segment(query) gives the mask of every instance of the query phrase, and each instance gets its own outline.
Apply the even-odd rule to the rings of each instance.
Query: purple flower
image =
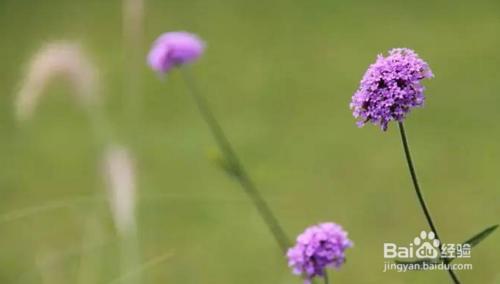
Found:
[[[305,279],[305,284],[310,284],[312,280],[315,276],[324,276],[325,268],[332,267],[338,269],[345,261],[344,251],[348,248],[352,247],[353,243],[348,239],[347,234],[340,225],[333,223],[323,223],[307,228],[302,234],[297,237],[297,241],[294,247],[290,248],[287,253],[289,266],[293,268],[293,274],[302,275]]]
[[[186,32],[167,32],[169,33],[162,34],[154,43],[148,56],[148,62],[152,69],[161,73],[167,73],[171,68],[188,63],[193,62],[201,56],[204,50],[205,46],[204,42],[200,38],[193,34]]]
[[[412,108],[423,106],[425,97],[423,96],[424,88],[421,83],[422,79],[434,77],[427,63],[420,58],[413,50],[404,48],[397,48],[389,51],[389,55],[386,57],[379,55],[375,63],[370,66],[361,80],[360,87],[353,96],[350,107],[353,111],[354,117],[358,119],[357,125],[361,127],[367,122],[379,125],[385,132],[390,121],[403,121]]]

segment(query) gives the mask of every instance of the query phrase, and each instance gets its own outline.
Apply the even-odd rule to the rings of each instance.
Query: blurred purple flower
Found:
[[[310,284],[313,278],[317,276],[322,277],[326,268],[330,267],[338,269],[345,261],[345,256],[344,251],[348,248],[352,247],[353,243],[348,239],[347,234],[340,225],[333,223],[323,223],[307,228],[302,234],[297,237],[297,241],[294,247],[290,248],[287,253],[289,266],[293,268],[293,274],[302,275],[305,279],[305,284]]]
[[[389,51],[389,55],[386,57],[379,55],[375,63],[369,67],[360,83],[360,87],[353,96],[350,107],[353,111],[354,117],[358,119],[358,126],[363,126],[367,121],[380,126],[383,131],[387,130],[389,121],[403,121],[412,108],[423,106],[425,98],[423,93],[425,88],[421,84],[422,79],[434,77],[427,63],[420,58],[413,50],[404,48],[397,48]]]
[[[201,56],[204,50],[205,46],[204,42],[200,38],[193,34],[186,32],[169,32],[161,35],[154,43],[148,55],[148,62],[151,68],[156,71],[162,73],[167,73],[171,68],[188,63],[193,62]]]

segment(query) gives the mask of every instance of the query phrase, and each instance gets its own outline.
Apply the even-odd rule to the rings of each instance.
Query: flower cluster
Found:
[[[348,239],[347,234],[340,225],[333,223],[320,223],[322,224],[312,226],[306,229],[302,234],[298,236],[295,246],[289,249],[287,254],[289,266],[293,268],[293,272],[298,275],[302,275],[305,279],[306,284],[311,283],[312,279],[317,276],[324,277],[325,269],[329,267],[338,268],[345,262],[345,256],[344,251],[348,248],[352,247],[352,242]]]
[[[403,48],[391,49],[388,56],[379,55],[375,63],[370,66],[366,72],[357,91],[353,96],[350,106],[353,111],[354,117],[358,119],[358,126],[362,126],[367,122],[371,122],[379,126],[385,131],[390,121],[403,121],[412,108],[419,107],[423,105],[425,99],[423,94],[424,88],[421,83],[422,79],[434,77],[427,63],[420,58],[413,50]]]
[[[205,46],[204,42],[195,35],[187,32],[167,32],[159,37],[154,43],[148,56],[148,62],[151,68],[160,73],[165,73],[174,67],[192,62],[199,58],[203,53]]]

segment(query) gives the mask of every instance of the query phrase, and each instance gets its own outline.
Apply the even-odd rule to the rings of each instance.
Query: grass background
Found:
[[[407,128],[422,186],[444,242],[461,242],[486,227],[499,222],[500,210],[499,182],[500,90],[500,2],[491,0],[465,1],[424,0],[420,1],[284,1],[231,1],[227,0],[146,1],[143,43],[146,48],[161,32],[186,29],[202,36],[209,43],[206,55],[193,67],[206,96],[249,171],[291,237],[313,223],[332,220],[345,226],[356,246],[348,252],[348,264],[331,275],[332,283],[449,283],[446,272],[383,273],[383,242],[406,243],[427,227],[411,186],[398,135],[394,124],[386,134],[371,125],[358,130],[347,105],[368,65],[374,61],[376,55],[393,47],[412,47],[428,62],[437,77],[427,82],[427,107],[414,111],[407,121]],[[300,279],[291,275],[277,246],[241,189],[206,157],[216,146],[189,97],[178,73],[174,72],[162,81],[143,64],[138,72],[142,79],[137,115],[132,121],[124,112],[126,105],[128,54],[122,39],[121,1],[67,1],[1,0],[0,7],[1,54],[0,105],[0,283],[85,283],[85,277],[95,277],[92,283],[108,283],[119,276],[119,243],[102,195],[104,187],[98,167],[102,157],[84,115],[73,102],[66,87],[56,84],[48,88],[34,120],[21,126],[14,121],[12,104],[27,61],[44,42],[61,39],[78,40],[90,52],[100,70],[106,107],[122,140],[133,149],[139,169],[139,232],[144,262],[166,252],[172,255],[166,262],[146,269],[147,283],[301,283]],[[473,271],[458,272],[464,283],[500,283],[500,236],[496,233],[472,252]],[[95,228],[89,238],[84,232],[89,219]]]

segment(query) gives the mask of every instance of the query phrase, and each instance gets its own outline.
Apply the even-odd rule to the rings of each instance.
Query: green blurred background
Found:
[[[376,55],[395,46],[415,49],[430,65],[436,77],[426,82],[426,108],[413,111],[406,124],[421,183],[444,242],[461,242],[488,226],[499,222],[500,100],[500,2],[492,0],[464,1],[427,0],[423,1],[233,1],[227,0],[145,1],[143,42],[137,43],[139,50],[125,47],[122,29],[122,5],[121,1],[81,0],[62,1],[0,0],[1,55],[0,106],[0,283],[83,283],[91,272],[96,283],[110,283],[119,276],[119,244],[104,197],[105,188],[100,171],[101,148],[96,144],[84,112],[71,100],[68,88],[54,83],[46,92],[33,121],[20,125],[14,120],[13,101],[31,55],[50,40],[68,39],[80,42],[92,56],[101,73],[102,95],[121,141],[131,148],[137,161],[139,184],[138,220],[142,262],[162,254],[171,254],[165,262],[144,269],[145,283],[303,283],[291,274],[274,240],[237,183],[229,178],[206,156],[217,148],[204,122],[200,118],[177,71],[161,81],[144,63],[147,49],[156,36],[165,31],[184,30],[195,32],[205,39],[209,47],[201,60],[193,67],[203,91],[252,176],[291,238],[310,225],[322,221],[336,221],[347,229],[356,246],[347,252],[348,262],[340,271],[331,273],[332,283],[449,283],[447,272],[383,272],[383,242],[406,244],[427,227],[410,182],[398,134],[393,124],[385,134],[373,125],[358,129],[347,105],[368,65],[374,61]],[[464,283],[500,283],[500,236],[497,232],[472,251],[473,270],[458,272]],[[126,93],[131,91],[130,75],[137,80],[135,115],[128,115]],[[139,63],[140,68],[130,72],[131,60]],[[89,237],[85,228],[88,223],[94,224]]]

